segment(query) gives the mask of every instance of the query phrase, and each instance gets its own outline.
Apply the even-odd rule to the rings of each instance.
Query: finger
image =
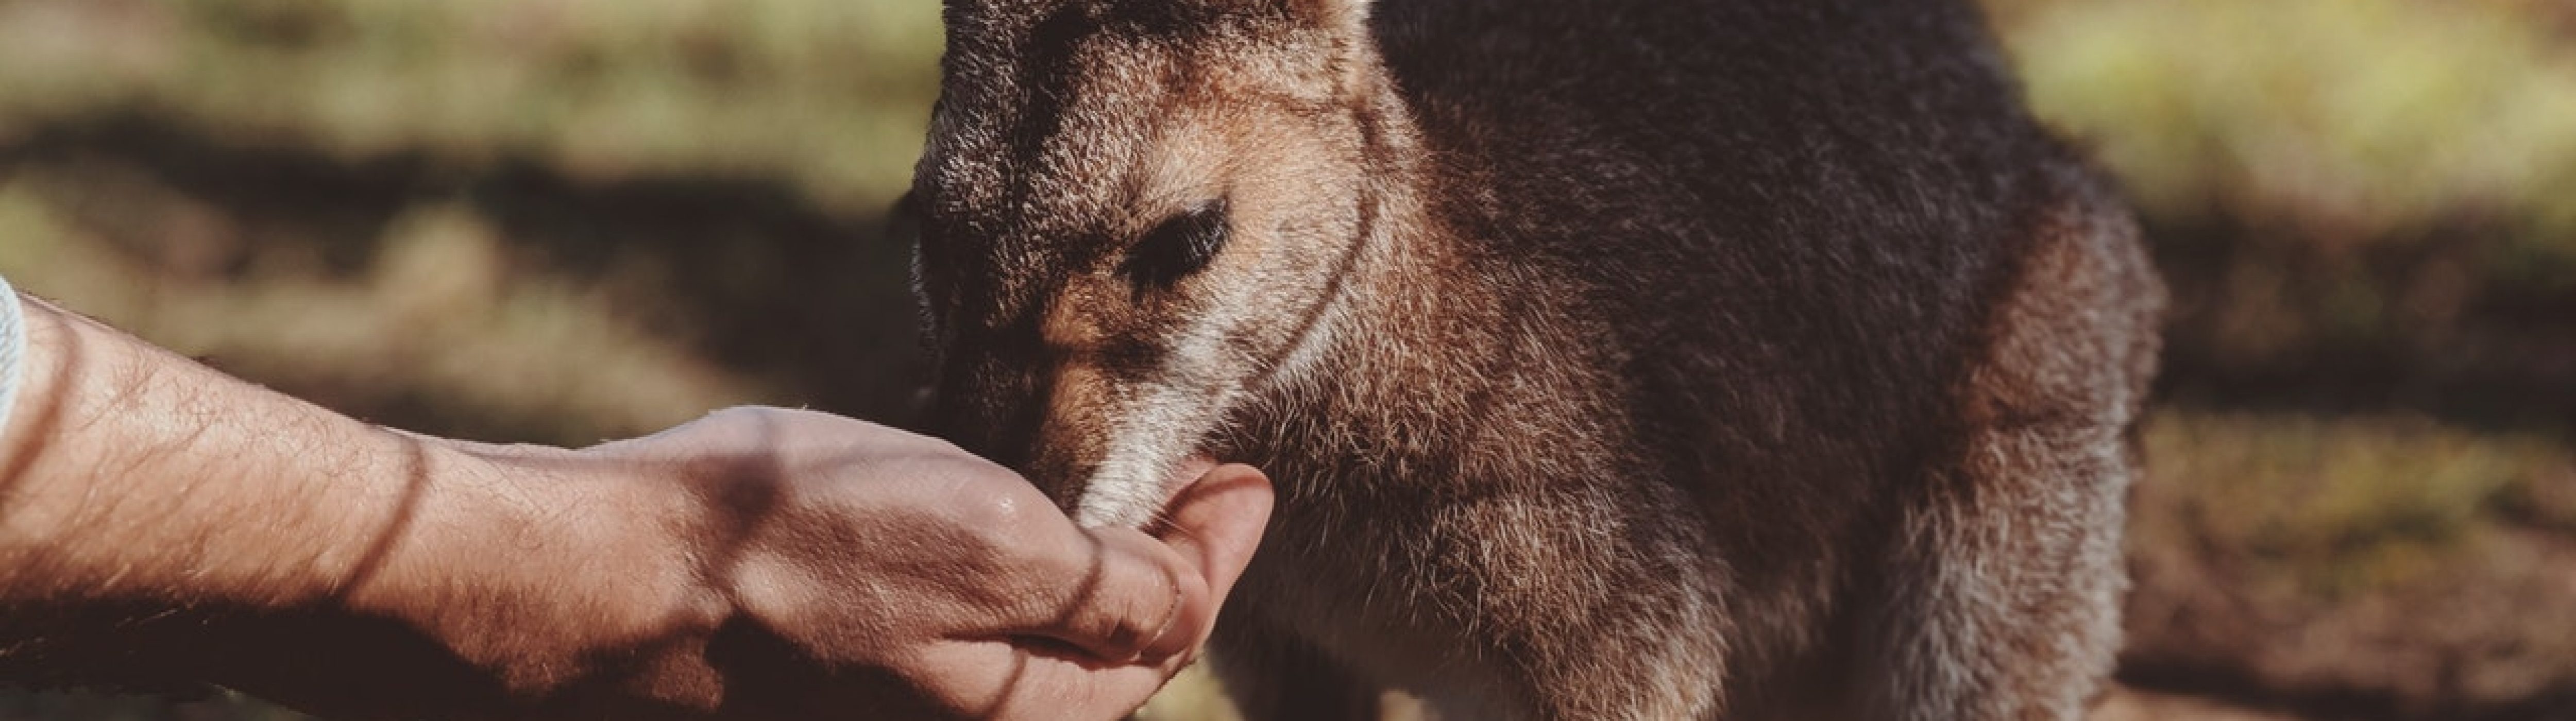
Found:
[[[1213,460],[1204,456],[1192,456],[1182,461],[1164,480],[1161,487],[1162,496],[1167,499],[1163,507],[1157,511],[1152,521],[1142,527],[1150,535],[1163,536],[1172,526],[1171,511],[1185,492],[1207,478],[1208,474],[1220,465]]]
[[[1221,601],[1247,566],[1259,544],[1275,501],[1272,486],[1264,474],[1247,465],[1231,464],[1214,468],[1175,498],[1168,513],[1171,528],[1160,535],[1163,541],[1202,570],[1215,599]]]
[[[997,721],[1119,718],[1135,711],[1166,683],[1172,671],[1160,665],[1110,663],[1078,651],[985,641],[956,641],[936,647],[911,660],[908,672],[920,679],[920,689],[957,716]]]
[[[1068,584],[1065,602],[1028,634],[1066,643],[1107,663],[1134,663],[1142,659],[1158,659],[1180,651],[1161,642],[1174,627],[1187,628],[1211,616],[1213,603],[1204,573],[1186,556],[1150,536],[1130,529],[1096,529],[1083,532],[1094,550],[1077,583]]]
[[[1160,539],[1127,529],[1094,529],[1086,532],[1095,549],[1066,605],[1056,608],[1033,633],[1073,645],[1108,662],[1152,662],[1184,656],[1208,636],[1224,592],[1237,580],[1258,543],[1273,501],[1267,478],[1248,466],[1234,465],[1215,468],[1181,491],[1174,501]]]
[[[1160,542],[1125,530],[1102,535],[1103,556],[1104,562],[1100,600],[1047,636],[1071,644],[1074,648],[1022,641],[1003,643],[969,641],[949,644],[922,660],[936,668],[929,677],[951,681],[944,694],[978,717],[996,719],[1111,718],[1137,709],[1187,662],[1187,652],[1203,642],[1214,625],[1215,610],[1250,560],[1274,503],[1268,479],[1251,467],[1231,464],[1209,472],[1175,498],[1169,515],[1171,523]],[[1119,614],[1110,609],[1132,608],[1151,596],[1151,584],[1124,585],[1113,579],[1141,569],[1141,557],[1170,558],[1186,585],[1198,587],[1194,600],[1188,591],[1169,614]],[[1107,638],[1131,639],[1150,626],[1163,626],[1135,652]],[[1146,592],[1112,601],[1113,587]]]

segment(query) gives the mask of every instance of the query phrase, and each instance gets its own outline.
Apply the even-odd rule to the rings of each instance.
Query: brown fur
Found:
[[[1023,470],[1088,522],[1143,523],[1165,496],[1155,479],[1189,452],[1259,464],[1283,493],[1270,537],[1226,611],[1213,658],[1252,719],[1366,718],[1379,688],[1415,691],[1452,719],[2074,718],[2105,672],[2117,640],[2121,500],[2134,470],[2126,435],[2152,370],[2160,295],[2127,215],[2078,161],[2028,119],[1971,6],[1950,0],[1387,0],[951,0],[944,89],[910,207],[922,219],[921,281],[942,366],[936,415],[952,438]],[[1134,270],[1165,220],[1220,199],[1229,237],[1207,266],[1160,285]]]

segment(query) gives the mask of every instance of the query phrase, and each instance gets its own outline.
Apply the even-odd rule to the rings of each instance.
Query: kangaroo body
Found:
[[[2123,499],[2135,465],[2127,435],[2152,371],[2161,294],[2127,214],[2080,161],[2028,118],[1974,7],[1944,0],[1203,0],[954,0],[944,93],[911,207],[924,221],[922,276],[942,365],[937,413],[952,438],[1021,468],[1087,522],[1144,524],[1168,493],[1159,474],[1192,453],[1262,466],[1282,491],[1269,537],[1226,609],[1211,656],[1235,700],[1254,721],[1374,718],[1382,689],[1420,694],[1447,719],[2066,719],[2080,716],[2117,648]]]

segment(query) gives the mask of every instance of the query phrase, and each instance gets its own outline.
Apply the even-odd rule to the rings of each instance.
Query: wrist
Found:
[[[602,460],[581,452],[538,446],[495,446],[404,435],[419,444],[423,479],[415,513],[376,569],[361,568],[346,584],[345,609],[355,616],[391,619],[418,630],[483,679],[512,708],[545,701],[607,673],[635,673],[621,666],[653,644],[704,638],[723,617],[726,604],[704,584],[694,564],[698,556],[675,530],[690,523],[692,501],[666,469]]]

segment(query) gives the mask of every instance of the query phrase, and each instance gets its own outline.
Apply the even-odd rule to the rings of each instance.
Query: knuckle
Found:
[[[1062,516],[1044,496],[1007,469],[979,458],[952,452],[921,459],[922,478],[936,481],[937,502],[953,510],[961,520],[984,528],[1011,529],[1037,526]]]
[[[1192,614],[1192,606],[1207,603],[1208,595],[1205,581],[1195,574],[1176,571],[1169,579],[1173,585],[1171,601],[1157,618],[1157,627],[1148,630],[1145,653],[1164,658],[1185,656],[1195,649],[1213,627],[1213,614]]]
[[[1011,484],[978,481],[989,475],[984,469],[976,469],[969,463],[942,463],[954,469],[940,469],[952,482],[945,485],[945,496],[941,501],[963,525],[1000,534],[1018,528],[1030,528],[1041,523],[1054,508],[1034,492],[1024,492]]]
[[[1055,510],[1036,494],[993,484],[957,484],[937,500],[946,524],[950,525],[960,542],[959,556],[982,564],[986,571],[1022,574],[1051,570],[1056,556],[1064,555],[1063,544],[1046,542],[1056,536],[1053,526],[1063,521],[1048,518]]]
[[[971,487],[954,495],[952,503],[960,521],[966,526],[997,538],[1010,538],[1016,536],[1018,531],[1033,527],[1040,518],[1031,508],[1034,500],[1015,493],[990,492],[998,489]]]

